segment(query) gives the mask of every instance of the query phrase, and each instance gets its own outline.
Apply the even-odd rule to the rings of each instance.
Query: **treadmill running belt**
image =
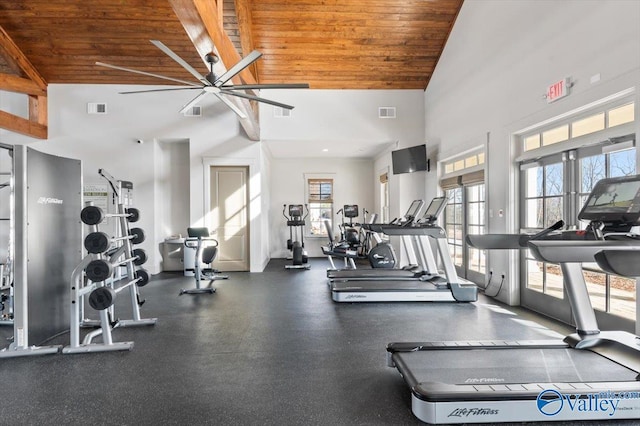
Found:
[[[393,359],[401,373],[411,387],[427,382],[437,382],[452,385],[501,385],[531,383],[589,382],[635,381],[637,373],[587,350],[526,348],[528,349],[481,349],[459,350],[438,350],[394,353]]]

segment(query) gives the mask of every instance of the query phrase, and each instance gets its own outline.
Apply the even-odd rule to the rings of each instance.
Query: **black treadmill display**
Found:
[[[424,214],[423,219],[430,222],[434,222],[443,211],[447,203],[447,198],[443,197],[437,197],[432,200]]]
[[[585,220],[620,223],[636,223],[640,218],[640,175],[603,179],[597,182],[585,203],[583,208],[579,215],[579,220]]]
[[[405,218],[409,219],[410,218],[415,218],[420,210],[423,204],[424,203],[420,200],[414,200],[407,211],[405,215]]]

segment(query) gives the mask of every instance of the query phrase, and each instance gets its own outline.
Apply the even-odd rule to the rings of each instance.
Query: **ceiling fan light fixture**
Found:
[[[219,61],[219,57],[213,52],[209,52],[209,53],[205,55],[205,61],[208,63],[213,65]]]

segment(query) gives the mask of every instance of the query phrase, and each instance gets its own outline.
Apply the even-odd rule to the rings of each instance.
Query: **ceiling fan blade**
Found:
[[[179,112],[183,114],[197,104],[202,98],[208,94],[209,93],[204,90],[189,102],[183,106]]]
[[[201,87],[200,85],[194,83],[161,75],[137,70],[118,66],[112,65],[106,63],[100,62],[95,62],[96,65],[113,69],[129,72],[135,73],[158,78],[168,80],[185,84],[190,86]]]
[[[250,65],[255,61],[262,56],[262,53],[255,50],[248,55],[242,59],[221,76],[214,82],[215,86],[219,87],[221,86],[232,78],[237,74]]]
[[[185,87],[175,88],[155,89],[145,90],[133,91],[117,92],[120,94],[131,94],[144,93],[155,92],[172,91],[185,90],[202,89],[202,87],[200,86],[196,86],[192,87]]]
[[[302,89],[309,88],[309,84],[305,83],[294,83],[290,84],[285,83],[281,84],[251,84],[237,85],[221,86],[220,89],[233,90],[240,90],[263,89]]]
[[[265,103],[280,107],[286,109],[292,109],[295,107],[293,106],[274,101],[259,97],[240,92],[236,92],[225,90],[221,90],[221,93],[234,96],[240,97]]]
[[[151,40],[151,43],[161,50],[184,68],[205,85],[211,85],[202,74],[201,74],[179,56],[160,41],[158,40]]]
[[[229,100],[217,93],[214,94],[224,103],[235,113],[242,119],[243,119],[247,118],[245,114],[234,104]]]

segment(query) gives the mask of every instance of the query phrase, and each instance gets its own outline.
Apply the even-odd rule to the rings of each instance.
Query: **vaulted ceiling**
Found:
[[[311,89],[425,89],[445,44],[463,0],[223,0],[146,0],[13,0],[0,2],[0,27],[46,83],[171,84],[165,80],[96,66],[96,61],[192,81],[193,76],[149,42],[158,39],[204,75],[207,69],[202,56],[215,47],[226,67],[230,67],[253,50],[259,50],[264,56],[242,73],[240,81],[266,83],[309,83]],[[0,70],[0,74],[30,78],[22,66],[16,65],[15,56],[5,45],[5,38],[0,38]]]

